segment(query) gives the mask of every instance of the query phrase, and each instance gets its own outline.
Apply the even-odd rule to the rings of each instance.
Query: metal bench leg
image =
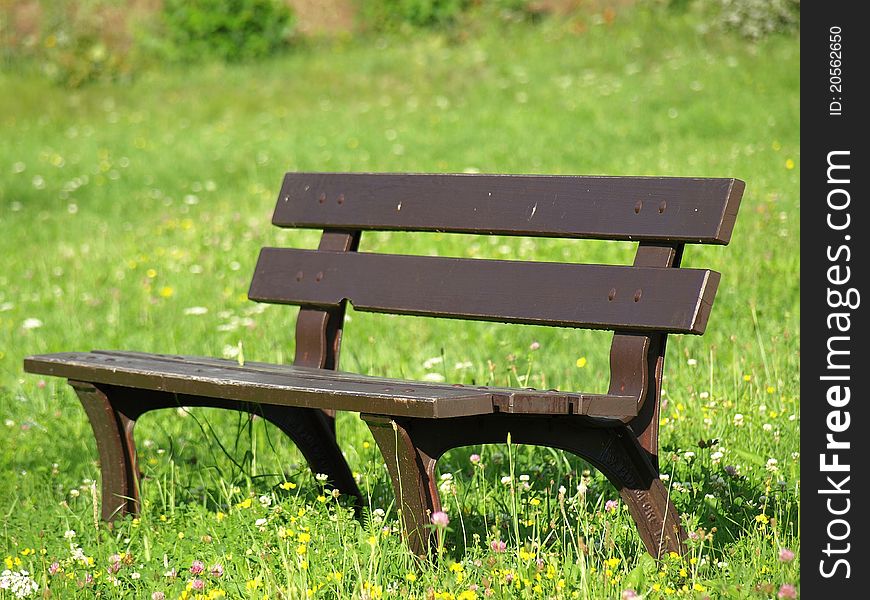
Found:
[[[572,418],[531,415],[505,415],[497,414],[444,419],[391,419],[387,417],[363,415],[384,455],[402,511],[401,515],[411,550],[421,556],[428,551],[430,515],[441,507],[434,470],[437,459],[449,449],[475,444],[505,442],[510,431],[513,443],[548,446],[574,453],[594,465],[617,487],[637,526],[639,534],[647,550],[657,558],[668,552],[685,553],[685,535],[680,524],[679,516],[646,453],[629,427],[594,427]]]
[[[95,436],[99,455],[102,483],[102,517],[106,522],[128,513],[138,514],[139,509],[139,473],[137,467],[133,431],[135,420],[128,417],[114,407],[110,398],[100,389],[88,383],[69,381],[79,398],[86,412]]]

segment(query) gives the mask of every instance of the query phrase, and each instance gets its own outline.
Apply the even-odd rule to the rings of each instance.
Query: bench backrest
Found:
[[[645,393],[650,375],[659,377],[666,333],[704,333],[720,275],[707,269],[678,269],[684,243],[728,244],[745,184],[738,179],[477,175],[289,173],[285,176],[272,221],[276,226],[324,229],[319,249],[263,248],[248,295],[256,301],[302,305],[297,326],[297,365],[336,368],[345,302],[365,311],[613,330],[611,391]],[[393,255],[356,252],[362,230],[425,231],[638,241],[639,245],[633,266],[594,265]]]

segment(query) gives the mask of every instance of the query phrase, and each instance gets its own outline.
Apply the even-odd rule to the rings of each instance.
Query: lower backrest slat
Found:
[[[720,275],[709,270],[486,260],[274,248],[264,248],[261,252],[249,293],[251,300],[325,308],[338,307],[344,299],[361,311],[587,328],[700,334],[704,331]]]

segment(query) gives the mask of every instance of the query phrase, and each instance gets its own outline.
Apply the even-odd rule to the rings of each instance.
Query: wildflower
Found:
[[[445,381],[445,377],[440,373],[435,372],[426,373],[423,377],[423,380],[429,382],[434,382],[436,383]]]
[[[201,574],[204,570],[205,566],[203,562],[199,560],[194,560],[190,568],[190,573],[193,575],[197,575]]]
[[[296,554],[300,555],[305,555],[307,552],[307,546],[303,544],[301,544],[296,547]]]
[[[439,528],[445,528],[449,523],[449,517],[445,512],[441,511],[437,511],[431,515],[431,520],[432,524]]]
[[[463,591],[457,596],[457,600],[477,600],[477,595],[475,590],[468,589]]]
[[[303,532],[299,534],[297,538],[300,543],[309,543],[311,540],[311,536],[308,532]]]
[[[39,328],[43,326],[43,322],[37,318],[26,318],[22,323],[21,327],[26,330],[29,330]]]
[[[479,465],[481,461],[481,457],[480,455],[475,453],[470,456],[469,459],[470,462],[475,465]]]
[[[205,586],[205,584],[204,580],[198,578],[194,578],[190,583],[192,589],[199,591],[203,590]]]
[[[172,296],[174,292],[173,288],[169,286],[163,286],[159,291],[160,296],[164,298],[168,298]]]
[[[417,575],[412,572],[410,572],[405,575],[405,579],[410,582],[414,583],[417,579]]]
[[[791,562],[795,557],[795,553],[791,549],[785,548],[780,548],[778,557],[781,562]]]
[[[64,538],[68,540],[72,539],[76,536],[76,532],[73,530],[67,530],[64,534]]]
[[[585,357],[581,357],[577,359],[575,365],[579,368],[584,368],[587,364],[587,360]]]
[[[165,600],[165,594],[161,591],[156,591],[151,594],[151,600]]]
[[[434,366],[443,362],[443,357],[438,356],[427,359],[423,363],[423,368],[428,370],[434,367]]]
[[[512,480],[511,476],[503,476],[501,479],[501,483],[505,485],[509,485],[510,484]]]
[[[499,540],[495,540],[490,543],[491,550],[497,553],[501,553],[505,552],[507,546],[505,541]]]
[[[8,569],[0,573],[0,590],[9,590],[14,594],[16,598],[26,598],[36,593],[39,589],[38,584],[29,575],[29,571],[23,570],[14,572]]]
[[[793,599],[797,598],[797,591],[795,586],[791,584],[783,584],[780,588],[777,594],[777,598],[784,599]]]
[[[329,477],[327,474],[319,473],[315,475],[315,479],[319,482],[325,482],[327,481]]]
[[[61,569],[59,563],[56,561],[51,563],[48,570],[50,575],[54,575],[58,573]]]
[[[617,500],[608,500],[605,504],[605,512],[613,512],[617,510],[619,504]]]
[[[692,366],[696,366],[697,364],[697,360],[693,358],[689,358],[688,360],[687,358],[687,365]]]
[[[733,418],[733,422],[735,426],[740,426],[744,425],[744,418],[743,414],[739,413],[736,413]]]
[[[588,489],[587,485],[585,483],[581,482],[581,483],[577,485],[577,490],[578,494],[582,497],[585,497],[586,493],[587,493]]]
[[[203,315],[208,312],[208,308],[200,306],[194,306],[183,309],[183,315]]]
[[[633,589],[627,589],[622,591],[621,596],[621,600],[640,600],[641,596]]]
[[[255,521],[255,526],[263,528],[261,527],[265,526],[268,522],[269,521],[265,518],[260,518]]]
[[[286,491],[288,491],[296,488],[298,486],[294,483],[290,482],[284,482],[278,487],[280,487]]]
[[[539,342],[535,341],[529,347],[531,351],[537,351],[539,348],[540,350],[541,345]]]
[[[215,564],[210,568],[209,573],[212,577],[218,578],[222,577],[224,573],[224,567],[220,564]]]
[[[725,465],[724,470],[728,475],[733,476],[738,476],[739,474],[739,470],[737,466],[731,465]]]
[[[686,461],[690,461],[695,458],[696,454],[692,451],[686,451],[683,456]]]
[[[717,450],[710,455],[711,461],[714,464],[719,464],[721,460],[724,456],[723,452]]]
[[[789,158],[785,161],[785,168],[788,170],[793,170],[795,167],[795,162],[793,159]],[[781,596],[779,597],[785,597],[783,596],[779,595]],[[789,597],[793,597],[795,596],[791,596]]]
[[[769,521],[769,519],[766,514],[762,513],[755,517],[755,521],[758,522],[760,527],[764,527]]]
[[[777,459],[773,458],[769,458],[766,464],[766,469],[770,472],[777,472],[778,470],[778,463]]]
[[[164,577],[168,578],[173,579],[177,577],[177,572],[174,568],[164,572]]]

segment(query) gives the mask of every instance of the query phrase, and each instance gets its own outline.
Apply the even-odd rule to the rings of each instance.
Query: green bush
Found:
[[[11,64],[22,64],[36,68],[53,80],[70,87],[77,87],[93,80],[115,80],[129,76],[133,69],[132,44],[127,32],[132,19],[121,0],[80,0],[76,2],[58,2],[54,0],[41,0],[38,4],[38,31],[19,39],[11,34],[4,40],[3,49],[4,59]],[[7,19],[10,12],[6,9],[0,19]]]
[[[292,34],[296,16],[287,4],[280,0],[165,0],[163,7],[163,21],[169,57],[179,60],[190,61],[205,59],[218,59],[231,62],[260,58],[274,53],[287,45]]]
[[[726,28],[735,30],[747,37],[754,39],[759,39],[772,33],[798,31],[800,24],[800,0],[720,0],[719,23]]]
[[[463,12],[470,4],[469,0],[358,0],[359,14],[364,24],[371,29],[380,30],[394,29],[403,25],[408,25],[416,27],[425,27],[442,26],[456,21]]]

